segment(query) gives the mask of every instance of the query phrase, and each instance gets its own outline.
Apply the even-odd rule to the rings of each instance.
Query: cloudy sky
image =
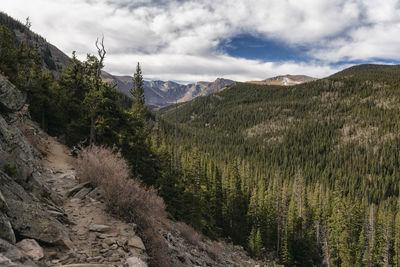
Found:
[[[83,57],[87,53],[95,53],[94,43],[97,37],[104,35],[107,52],[105,71],[115,74],[132,75],[137,61],[141,63],[145,78],[181,81],[213,80],[218,77],[223,77],[241,81],[262,79],[282,74],[304,74],[316,77],[324,77],[353,64],[366,63],[400,63],[400,0],[203,0],[28,0],[1,0],[0,10],[22,21],[29,16],[32,22],[32,30],[38,33],[70,56],[73,50]]]

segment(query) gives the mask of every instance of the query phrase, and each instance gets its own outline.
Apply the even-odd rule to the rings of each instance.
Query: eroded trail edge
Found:
[[[47,176],[46,181],[52,189],[61,195],[64,201],[59,217],[67,226],[72,243],[70,248],[62,247],[45,247],[45,256],[52,265],[59,266],[74,264],[73,266],[131,266],[130,263],[142,264],[133,266],[146,266],[144,263],[147,258],[144,245],[141,239],[135,233],[136,225],[131,223],[126,223],[113,217],[106,212],[106,205],[101,193],[101,189],[92,187],[87,183],[79,184],[74,166],[74,159],[70,154],[69,149],[65,146],[59,143],[56,139],[49,137],[47,144],[48,155],[43,161],[44,166],[48,169],[49,173]]]

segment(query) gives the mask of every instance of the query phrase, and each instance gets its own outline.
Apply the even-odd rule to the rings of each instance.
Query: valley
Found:
[[[146,80],[146,70],[137,62],[133,76],[118,76],[105,71],[111,51],[120,51],[112,39],[110,51],[101,37],[95,43],[96,52],[80,59],[74,51],[70,57],[32,31],[29,17],[24,24],[0,11],[0,266],[94,266],[154,267],[185,266],[365,266],[400,267],[400,64],[362,64],[344,68],[326,76],[280,75],[264,79],[263,73],[275,73],[275,67],[283,72],[302,70],[324,73],[340,65],[315,66],[315,61],[309,61],[310,68],[304,68],[305,62],[273,63],[252,58],[231,57],[224,49],[215,46],[207,60],[228,60],[227,73],[240,79],[213,78],[208,81],[196,81],[193,77],[230,77],[215,64],[205,67],[194,64],[186,74],[177,77],[192,77],[191,83],[181,84],[175,76],[168,80]],[[272,47],[278,56],[283,52],[270,44],[271,40],[251,39],[243,35],[236,44],[233,37],[224,44],[234,50],[241,45],[246,46],[245,52]],[[144,53],[143,57],[149,60],[149,72],[156,73],[150,53]],[[178,64],[180,56],[172,49]],[[209,76],[208,71],[222,75]],[[254,71],[247,66],[257,66]]]

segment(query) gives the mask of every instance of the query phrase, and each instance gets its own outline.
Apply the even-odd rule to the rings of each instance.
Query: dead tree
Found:
[[[101,70],[104,66],[103,63],[106,53],[106,51],[104,45],[104,36],[103,36],[100,43],[98,37],[95,44],[98,51],[99,59],[96,67],[94,80],[95,86],[94,90],[98,91],[100,90],[100,86],[102,82],[101,79]],[[95,115],[93,111],[91,115],[90,136],[90,146],[92,146],[95,142]],[[95,99],[92,107],[92,111],[96,108],[97,102]]]
[[[101,70],[104,66],[103,63],[106,53],[106,51],[104,45],[104,35],[101,40],[101,42],[100,43],[98,37],[95,44],[98,51],[99,59],[99,63],[97,68],[96,77],[98,79],[102,78],[101,77]]]

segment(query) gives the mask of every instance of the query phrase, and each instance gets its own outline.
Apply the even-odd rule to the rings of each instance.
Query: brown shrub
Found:
[[[77,161],[77,170],[78,178],[81,183],[89,181],[95,186],[103,185],[106,181],[116,181],[120,182],[129,178],[129,167],[125,159],[124,160],[120,154],[114,154],[111,150],[104,147],[93,146],[90,148],[84,148],[81,153]]]
[[[168,255],[168,247],[165,240],[157,231],[160,224],[166,220],[166,207],[162,198],[158,196],[154,188],[147,188],[142,185],[139,179],[135,178],[130,178],[130,172],[128,162],[119,154],[112,153],[112,149],[94,146],[90,148],[83,149],[77,161],[77,175],[80,182],[85,182],[89,181],[92,185],[102,187],[109,210],[113,213],[127,220],[137,223],[143,234],[142,236],[152,260],[150,262],[152,266],[172,266],[171,261]]]
[[[219,242],[213,241],[212,245],[207,248],[207,252],[210,257],[211,258],[216,261],[220,260],[221,256],[222,256],[223,248],[222,244]]]
[[[179,223],[176,223],[177,230],[181,233],[182,237],[190,243],[190,244],[198,246],[200,243],[202,239],[202,234],[201,234],[193,229],[192,227],[182,222],[177,222]]]
[[[87,148],[83,150],[77,162],[77,174],[80,182],[85,182],[89,181],[93,186],[100,186],[104,189],[105,197],[108,202],[108,207],[112,212],[129,219],[132,217],[141,217],[145,216],[151,218],[151,225],[162,220],[166,217],[165,204],[162,198],[157,195],[156,191],[152,188],[147,188],[142,185],[139,179],[135,178],[130,178],[130,172],[129,167],[126,161],[119,153],[115,154],[109,148],[93,146],[92,148]]]
[[[152,257],[151,260],[151,266],[174,267],[176,266],[171,259],[168,254],[168,246],[164,238],[153,228],[148,228],[144,231],[144,235],[145,239],[144,238],[145,243],[149,245],[150,246],[146,246],[147,252]]]

